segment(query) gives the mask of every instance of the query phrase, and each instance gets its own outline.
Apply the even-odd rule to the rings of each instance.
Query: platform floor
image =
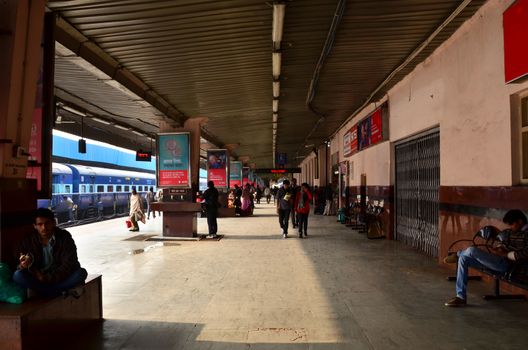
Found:
[[[435,260],[395,241],[378,240],[372,241],[336,222],[335,217],[310,216],[308,239],[299,239],[290,228],[290,238],[283,241],[273,205],[257,205],[254,217],[219,219],[219,233],[226,236],[218,242],[194,241],[165,243],[135,240],[137,235],[158,235],[161,231],[161,218],[149,220],[138,233],[128,232],[123,218],[68,229],[77,243],[81,263],[90,273],[103,274],[104,323],[95,330],[90,330],[67,347],[74,349],[326,349],[528,349],[528,302],[517,301],[485,302],[479,296],[492,290],[492,286],[483,282],[470,282],[469,306],[459,309],[446,308],[443,303],[454,295],[454,285],[446,280],[447,271],[439,267]],[[199,233],[205,233],[207,228],[205,219],[199,219]]]

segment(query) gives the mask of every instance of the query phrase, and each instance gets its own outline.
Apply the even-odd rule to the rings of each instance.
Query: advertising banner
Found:
[[[345,157],[349,156],[357,152],[358,148],[358,146],[357,125],[354,125],[344,136],[343,140],[344,142],[343,149],[343,153]]]
[[[234,185],[242,186],[242,163],[238,161],[235,161],[230,163],[230,187],[234,188]]]
[[[228,188],[228,165],[227,167],[228,151],[225,149],[208,149],[207,152],[207,177],[208,181],[214,181],[215,187],[222,188]]]
[[[170,133],[158,134],[158,150],[157,165],[158,187],[182,187],[191,188],[190,159],[190,133],[186,132]]]
[[[375,144],[381,141],[382,141],[383,137],[382,128],[382,112],[381,108],[379,108],[371,115],[370,120],[370,129],[371,131],[370,144]]]
[[[243,167],[242,170],[242,185],[245,186],[245,184],[249,183],[249,174],[250,168],[248,167]]]
[[[358,150],[361,150],[367,147],[371,144],[371,133],[370,118],[367,118],[358,123]]]

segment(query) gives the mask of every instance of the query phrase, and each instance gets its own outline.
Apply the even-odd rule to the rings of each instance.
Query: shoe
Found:
[[[306,231],[305,233],[304,231],[304,236],[307,237],[308,236]]]
[[[445,306],[452,307],[456,307],[465,306],[467,301],[458,297],[454,297],[447,302],[446,301]]]
[[[299,234],[299,238],[301,238],[302,240],[303,236],[302,232],[301,231]]]
[[[450,253],[450,254],[446,256],[443,260],[444,263],[450,264],[454,264],[458,262],[458,255],[455,253]]]
[[[208,235],[208,238],[214,238],[212,239],[217,238],[217,234],[212,234]]]
[[[285,239],[287,238],[287,234],[285,233],[284,232],[282,236],[284,240]]]

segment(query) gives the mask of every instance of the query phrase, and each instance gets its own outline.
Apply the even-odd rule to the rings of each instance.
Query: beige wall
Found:
[[[507,86],[504,81],[502,13],[512,1],[491,0],[472,19],[467,22],[445,43],[431,56],[394,88],[389,93],[391,120],[390,124],[391,140],[398,140],[423,130],[440,125],[441,168],[441,184],[445,186],[461,185],[470,186],[507,186],[512,184],[510,94],[515,90],[519,91],[527,88],[528,84]]]
[[[514,94],[528,92],[528,82],[505,85],[504,78],[502,13],[514,0],[490,0],[450,38],[388,93],[389,109],[390,141],[373,146],[348,158],[343,157],[343,136],[349,128],[373,111],[382,101],[370,105],[336,133],[332,140],[331,153],[339,151],[340,161],[347,160],[354,163],[354,176],[348,183],[359,186],[360,173],[367,173],[367,184],[384,186],[392,184],[390,168],[391,150],[395,142],[435,127],[440,128],[441,186],[510,186],[515,175],[512,171],[512,132],[510,98]]]

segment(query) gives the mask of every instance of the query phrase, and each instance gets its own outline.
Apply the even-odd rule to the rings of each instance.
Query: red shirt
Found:
[[[295,200],[295,205],[294,207],[296,212],[303,214],[309,214],[310,210],[310,202],[312,199],[312,195],[309,190],[308,190],[301,188],[297,193]],[[299,208],[299,202],[301,199],[302,191],[305,194],[304,199],[305,199],[303,208]]]

